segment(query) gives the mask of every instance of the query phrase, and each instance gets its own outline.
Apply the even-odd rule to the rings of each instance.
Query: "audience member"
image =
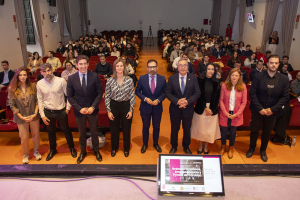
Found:
[[[235,63],[239,58],[238,56],[238,52],[236,50],[232,55],[230,59],[228,60],[227,65],[229,67],[233,68]]]
[[[30,71],[32,75],[35,71],[36,73],[37,67],[38,69],[40,65],[43,64],[43,61],[41,57],[40,57],[38,52],[34,52],[33,54],[33,58],[30,59],[28,63],[27,67]]]
[[[63,67],[66,68],[65,64],[66,62],[70,62],[74,65],[76,65],[76,59],[74,58],[74,54],[71,52],[69,52],[67,57],[63,64]]]
[[[247,67],[251,68],[253,64],[254,66],[256,63],[256,54],[253,53],[247,57],[244,62],[244,66]]]
[[[251,45],[247,44],[249,45],[246,45],[246,50],[242,52],[242,55],[247,57],[253,54],[253,51],[251,49]]]
[[[234,68],[233,69],[235,68],[236,68],[240,69],[242,78],[244,83],[247,85],[249,81],[248,76],[245,70],[243,69],[241,69],[241,66],[242,64],[239,58],[234,64]],[[227,74],[227,78],[228,76],[230,73],[230,71],[232,71],[232,69],[230,70],[229,70]]]
[[[180,44],[178,43],[176,43],[174,51],[173,50],[170,56],[170,62],[172,62],[178,57],[180,57],[180,53],[182,52],[180,49]]]
[[[194,46],[193,49],[193,51],[189,51],[188,57],[191,62],[197,61],[201,61],[203,56],[201,53],[202,52],[198,52],[197,47],[198,46]]]
[[[82,46],[80,45],[78,40],[75,41],[74,50],[79,54],[81,54],[82,50]]]
[[[284,55],[282,58],[282,62],[279,66],[278,70],[280,71],[282,69],[283,65],[283,64],[287,63],[288,65],[288,71],[290,72],[294,71],[293,66],[292,68],[291,64],[288,63],[289,59],[289,56]]]
[[[111,63],[106,62],[106,59],[104,55],[101,55],[99,59],[100,59],[100,62],[96,64],[96,66],[93,72],[97,73],[95,74],[103,75],[107,77],[108,77],[113,74],[112,68],[110,64]]]
[[[87,45],[84,45],[83,50],[81,53],[83,55],[85,55],[89,57],[89,59],[92,55],[91,49],[90,51]]]
[[[73,45],[68,45],[67,50],[64,52],[63,57],[67,57],[69,52],[72,52],[76,58],[78,56],[78,52],[75,50]]]
[[[46,63],[50,64],[51,65],[51,69],[53,69],[53,71],[56,71],[57,68],[61,67],[61,63],[59,59],[55,57],[54,58],[54,53],[53,51],[49,51],[48,54],[48,60],[47,58]]]
[[[111,56],[116,56],[118,59],[120,56],[120,51],[119,51],[117,46],[113,46],[113,51],[111,52]]]
[[[214,56],[218,59],[221,59],[221,56],[225,55],[224,54],[223,50],[221,49],[223,48],[219,48],[220,46],[220,44],[219,43],[215,43],[214,50],[213,48],[212,55]]]
[[[265,58],[264,54],[261,53],[260,50],[261,52],[261,47],[257,46],[256,49],[256,53],[255,51],[256,57],[257,60],[261,60],[265,63],[267,63],[267,59]]]
[[[66,49],[64,45],[63,46],[62,42],[59,42],[57,47],[56,52],[59,53],[64,54],[64,53]]]
[[[70,61],[67,61],[64,66],[65,68],[65,70],[61,73],[61,77],[65,79],[67,81],[68,81],[68,77],[73,74],[77,72],[79,70],[76,70],[76,66]]]
[[[198,63],[197,72],[198,75],[202,74],[205,70],[206,72],[206,69],[209,63],[209,57],[206,53],[204,56],[203,62],[200,62]]]
[[[0,89],[5,86],[8,86],[13,77],[15,73],[15,72],[9,69],[9,65],[8,61],[4,60],[1,62],[2,68],[3,66],[3,70],[4,71],[0,72]]]
[[[250,79],[252,82],[257,73],[259,73],[263,71],[263,61],[262,60],[258,60],[257,63],[256,68],[251,70],[250,77]]]
[[[291,87],[291,92],[299,97],[300,95],[300,70],[298,73],[297,71],[296,79],[291,82],[290,89]]]
[[[281,73],[287,76],[288,76],[289,81],[293,80],[292,79],[292,77],[288,70],[288,63],[284,63],[282,67],[279,71]]]

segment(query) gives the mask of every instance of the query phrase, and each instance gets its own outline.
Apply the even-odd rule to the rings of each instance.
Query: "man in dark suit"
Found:
[[[248,76],[245,70],[243,69],[241,69],[241,67],[242,63],[240,59],[237,59],[235,63],[234,64],[234,68],[236,68],[240,69],[241,72],[243,77],[243,82],[247,85],[249,81]],[[231,70],[230,69],[227,73],[226,77],[228,76]]]
[[[99,151],[98,128],[98,116],[99,108],[98,106],[102,98],[102,86],[99,78],[97,74],[92,72],[88,70],[88,57],[84,55],[79,55],[76,60],[76,65],[79,71],[73,75],[69,76],[67,84],[67,96],[69,103],[73,106],[74,110],[75,117],[79,132],[79,142],[81,150],[80,156],[78,157],[77,162],[78,164],[81,163],[86,155],[86,120],[88,120],[90,130],[92,138],[93,149],[96,156],[96,158],[99,162],[102,161],[102,157]]]
[[[64,54],[64,53],[66,49],[64,45],[63,46],[62,42],[59,42],[57,47],[56,52],[59,53]]]
[[[271,132],[275,124],[277,116],[281,114],[284,106],[289,100],[289,82],[288,77],[278,72],[277,72],[279,65],[279,56],[275,55],[271,55],[269,59],[267,64],[268,68],[267,70],[256,74],[253,80],[249,93],[251,99],[250,108],[252,112],[250,142],[250,147],[246,155],[247,158],[250,158],[253,154],[255,150],[260,128],[263,123],[262,129],[261,142],[260,152],[261,158],[265,163],[268,159],[266,152],[267,146],[269,141]]]
[[[136,89],[136,94],[141,100],[140,109],[140,113],[142,118],[143,124],[143,145],[141,149],[141,153],[145,153],[148,146],[149,132],[151,118],[152,116],[153,132],[153,145],[157,152],[163,152],[158,144],[160,128],[161,117],[163,112],[162,103],[165,98],[166,82],[165,77],[157,74],[158,67],[156,60],[151,59],[147,63],[147,69],[149,73],[140,77]]]
[[[0,74],[0,89],[5,86],[8,86],[15,73],[15,72],[9,69],[9,65],[8,61],[5,60],[1,62],[1,64],[3,68],[3,70]]]
[[[190,73],[187,73],[188,69],[188,64],[187,60],[181,59],[178,63],[178,73],[174,74],[169,78],[166,90],[166,97],[171,101],[169,109],[171,124],[171,142],[172,148],[169,153],[172,154],[177,151],[178,141],[178,132],[180,128],[180,124],[182,120],[183,132],[183,139],[182,144],[184,151],[188,154],[192,154],[189,148],[191,138],[190,131],[192,119],[194,111],[194,103],[200,96],[200,91],[198,83],[196,76]]]

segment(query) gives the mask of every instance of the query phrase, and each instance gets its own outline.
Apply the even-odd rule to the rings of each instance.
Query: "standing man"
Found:
[[[156,60],[151,59],[147,63],[147,70],[149,73],[140,77],[136,89],[136,94],[141,100],[140,109],[140,113],[142,118],[143,124],[143,145],[141,149],[141,153],[145,153],[148,146],[149,132],[151,118],[152,116],[153,132],[153,145],[157,152],[161,153],[162,151],[158,143],[160,128],[161,119],[163,110],[162,106],[162,102],[165,98],[166,81],[165,77],[157,74],[158,67]]]
[[[13,77],[15,73],[15,72],[9,69],[9,65],[8,61],[5,60],[1,62],[1,64],[3,68],[3,70],[0,74],[0,89],[5,86],[8,86]]]
[[[274,126],[278,115],[282,114],[283,107],[289,100],[289,82],[288,77],[278,72],[277,72],[279,65],[279,55],[270,55],[267,65],[268,69],[265,71],[256,74],[251,86],[249,93],[251,99],[250,108],[252,112],[252,119],[250,139],[250,147],[246,155],[247,158],[250,158],[253,154],[255,150],[260,128],[263,123],[262,129],[261,142],[260,152],[261,158],[266,163],[268,159],[266,152],[267,146],[270,139],[270,135],[272,130]]]
[[[81,151],[80,155],[77,160],[77,164],[80,164],[84,159],[87,154],[86,151],[86,120],[88,120],[90,130],[92,138],[93,149],[97,160],[100,162],[102,161],[102,157],[99,151],[98,128],[98,116],[99,108],[98,106],[102,98],[103,91],[101,83],[99,78],[97,74],[92,72],[88,70],[88,57],[84,55],[79,55],[76,60],[76,65],[79,71],[73,75],[69,76],[67,84],[67,97],[70,103],[73,107],[77,125],[79,132],[79,142]]]
[[[177,151],[178,141],[178,132],[180,128],[181,121],[182,121],[183,131],[183,138],[182,145],[184,150],[186,154],[192,154],[189,148],[191,137],[190,131],[192,119],[194,111],[194,103],[200,96],[200,91],[198,83],[197,78],[194,74],[187,73],[188,69],[188,61],[183,59],[178,62],[178,73],[174,74],[169,78],[166,90],[166,97],[171,101],[169,109],[171,124],[171,143],[172,147],[169,153],[173,154]]]
[[[46,159],[47,162],[52,159],[57,152],[56,147],[56,123],[58,122],[65,135],[72,157],[75,158],[77,157],[77,153],[74,147],[74,145],[72,133],[68,124],[68,114],[71,107],[67,101],[67,108],[66,106],[65,99],[67,83],[63,78],[54,76],[53,73],[53,69],[51,65],[47,63],[45,63],[40,66],[40,71],[44,78],[37,82],[37,94],[39,110],[42,119],[45,125],[48,132],[49,143],[50,147],[50,151]]]

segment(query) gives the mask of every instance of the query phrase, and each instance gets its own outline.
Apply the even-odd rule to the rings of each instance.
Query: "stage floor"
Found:
[[[121,135],[120,140],[120,147],[115,157],[111,157],[110,153],[111,149],[110,134],[106,134],[107,143],[100,151],[104,160],[101,163],[96,160],[93,152],[90,152],[81,164],[157,164],[158,154],[152,146],[153,142],[152,137],[150,133],[149,143],[146,153],[141,154],[142,140],[142,123],[139,111],[140,100],[136,97],[136,103],[133,118],[131,137],[131,146],[129,158],[124,157]],[[260,158],[259,152],[260,140],[258,141],[256,150],[252,158],[246,158],[246,153],[249,147],[250,137],[250,131],[238,131],[235,146],[234,157],[228,160],[227,153],[223,155],[223,164],[300,164],[300,158],[298,154],[300,151],[300,141],[294,146],[290,147],[285,145],[269,143],[267,150],[268,162],[264,163]],[[48,137],[46,132],[41,132],[41,145],[40,152],[43,157],[41,161],[36,161],[33,156],[32,140],[30,138],[31,157],[30,164],[76,164],[76,158],[71,157],[63,132],[57,133],[57,147],[58,153],[51,161],[46,161],[46,157],[49,151]],[[11,165],[22,164],[22,151],[20,143],[20,139],[17,132],[0,132],[0,165]],[[153,47],[144,47],[140,55],[139,64],[136,73],[137,77],[147,73],[146,68],[146,64],[149,59],[156,59],[158,62],[158,74],[165,75],[167,79],[172,74],[167,71],[167,62],[161,58],[161,49],[157,45]],[[169,101],[166,99],[163,103],[164,111],[162,117],[159,144],[162,149],[162,153],[167,154],[171,148],[170,141],[170,130],[171,128],[169,114]],[[209,144],[209,154],[218,154],[221,143],[218,139],[214,144]],[[199,145],[197,140],[192,139],[190,148],[195,155]],[[182,128],[179,134],[179,145],[177,154],[184,154],[181,144],[182,138]],[[78,133],[74,131],[73,135],[76,149],[79,153]],[[300,136],[300,130],[290,130],[286,133],[292,137],[295,135]],[[152,128],[149,132],[152,133]]]

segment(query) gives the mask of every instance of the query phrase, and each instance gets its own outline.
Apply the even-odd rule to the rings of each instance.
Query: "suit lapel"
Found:
[[[175,82],[178,87],[179,92],[181,95],[182,97],[181,87],[180,86],[181,82],[179,81],[180,77],[179,71],[177,74],[178,74],[176,78]]]
[[[187,86],[188,87],[191,81],[189,75],[189,73],[187,73],[187,75],[185,87],[184,94],[183,94],[184,96],[187,90]]]
[[[152,93],[151,88],[149,84],[149,74],[147,74],[146,77],[146,89],[147,87],[150,92],[151,95]]]
[[[76,87],[74,88],[79,88],[79,89],[83,95],[84,93],[84,92],[82,88],[81,82],[80,81],[79,72],[77,72],[75,76],[76,80],[75,81]]]

